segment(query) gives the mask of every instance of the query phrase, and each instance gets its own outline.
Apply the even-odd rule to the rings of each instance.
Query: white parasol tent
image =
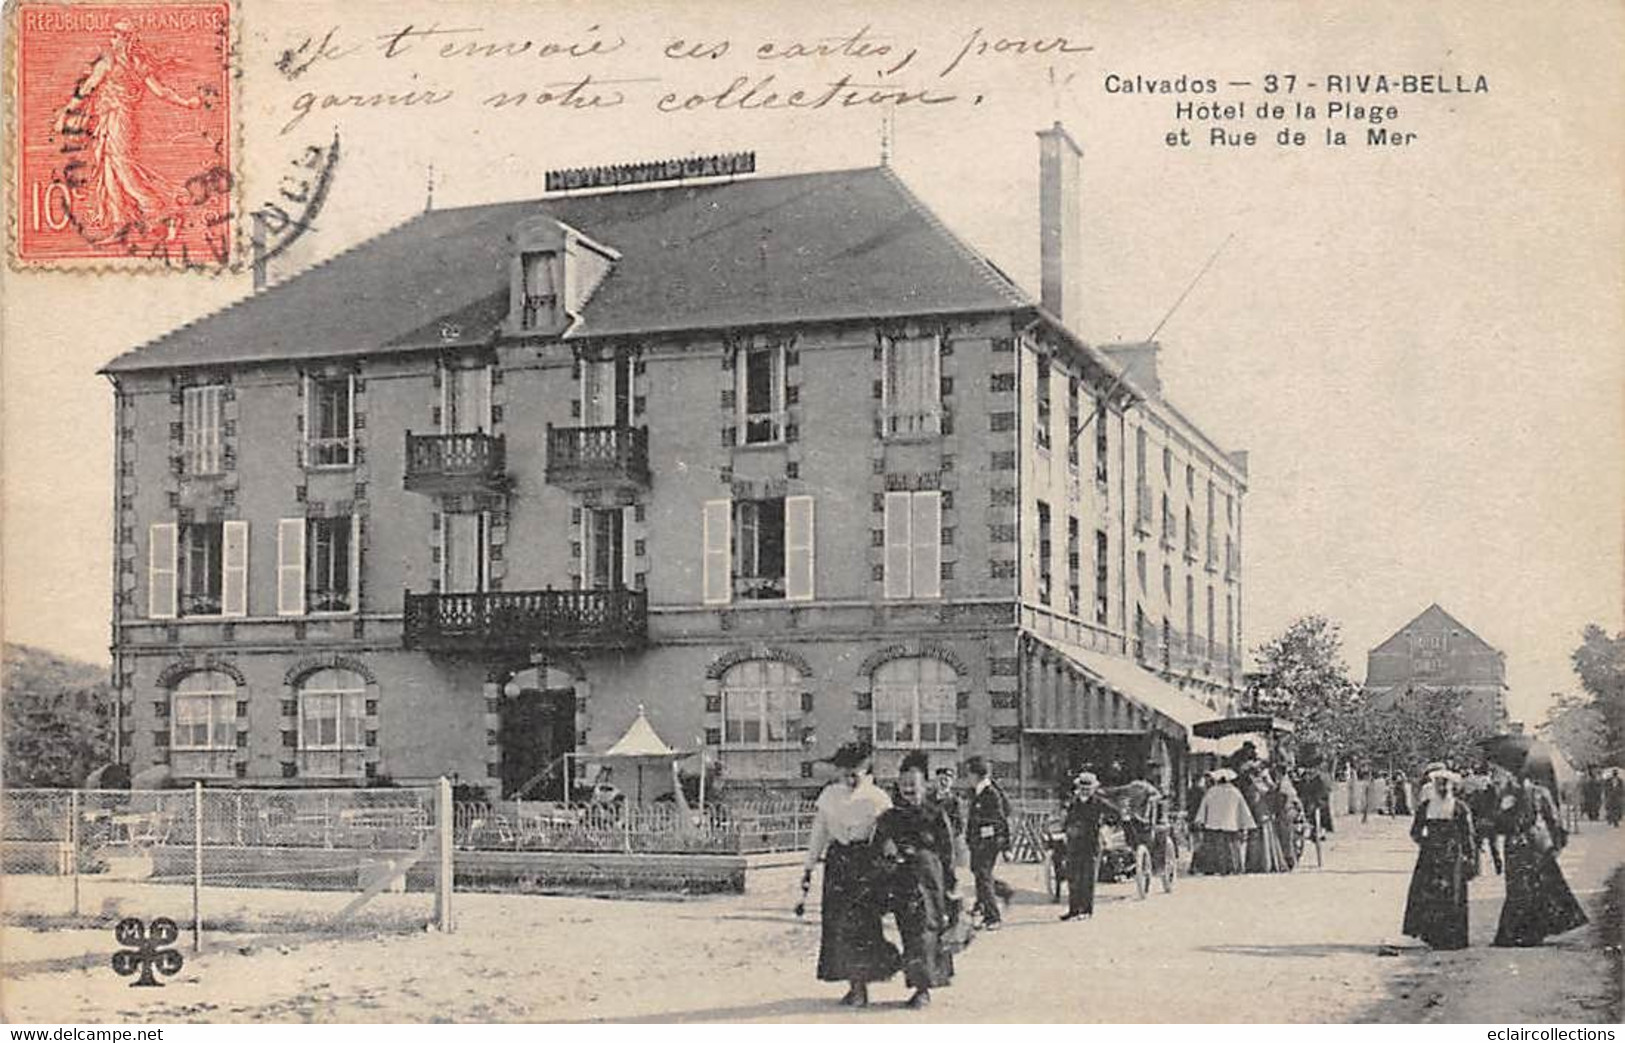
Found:
[[[644,707],[640,705],[636,717],[619,740],[603,753],[592,756],[593,761],[622,760],[633,762],[637,772],[636,804],[645,804],[644,769],[650,765],[664,762],[668,765],[679,804],[683,803],[681,787],[677,783],[677,763],[693,755],[691,751],[674,749],[660,737],[648,720]]]

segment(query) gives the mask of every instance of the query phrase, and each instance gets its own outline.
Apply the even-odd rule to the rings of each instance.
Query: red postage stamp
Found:
[[[233,83],[230,70],[232,25],[230,2],[138,3],[17,3],[12,9],[12,258],[23,266],[72,266],[89,262],[120,267],[221,268],[235,260]]]

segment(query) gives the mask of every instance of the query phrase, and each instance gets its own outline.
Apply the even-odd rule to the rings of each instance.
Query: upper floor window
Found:
[[[804,496],[754,500],[715,500],[704,503],[702,522],[702,601],[707,604],[726,604],[735,598],[809,600],[814,596],[814,523],[813,498]]]
[[[308,377],[306,387],[306,465],[312,467],[346,467],[354,464],[354,404],[355,382],[353,374],[334,377]]]
[[[308,612],[355,612],[358,607],[360,556],[360,517],[353,515],[330,518],[301,518],[281,519],[278,524],[278,614],[283,615],[302,615]]]
[[[1106,421],[1108,415],[1105,402],[1101,400],[1096,407],[1095,438],[1095,481],[1103,485],[1109,481],[1109,439]]]
[[[735,359],[738,443],[742,445],[778,443],[783,440],[786,391],[785,348],[783,344],[768,344],[761,346],[748,345],[737,347]]]
[[[879,747],[903,748],[920,746],[935,747],[953,747],[957,742],[956,725],[957,675],[950,665],[934,658],[914,657],[894,659],[882,664],[873,674],[872,695],[874,742]]]
[[[581,575],[584,587],[595,590],[618,589],[632,586],[631,565],[633,557],[628,551],[628,534],[630,530],[627,517],[634,509],[613,507],[604,509],[588,508],[583,510]]]
[[[1068,380],[1068,436],[1067,459],[1069,467],[1075,472],[1079,463],[1079,454],[1078,443],[1081,433],[1081,424],[1079,390],[1079,381],[1071,376]]]
[[[623,353],[609,359],[583,359],[580,364],[580,413],[582,426],[590,427],[613,426],[623,428],[631,425],[634,401],[635,363],[630,355]]]
[[[334,668],[319,670],[311,674],[300,684],[298,699],[298,731],[301,774],[318,777],[360,776],[364,770],[366,707],[365,679],[352,671]]]
[[[1051,445],[1051,364],[1048,355],[1040,354],[1037,359],[1036,376],[1036,389],[1037,399],[1035,433],[1036,445],[1047,450]]]
[[[748,600],[779,599],[785,597],[785,499],[741,500],[735,502],[734,593],[736,597]]]
[[[1171,484],[1172,477],[1172,453],[1170,448],[1164,447],[1162,451],[1162,467],[1165,485]]]
[[[220,671],[201,671],[186,675],[173,689],[171,707],[171,747],[179,751],[234,750],[236,745],[236,683],[232,677]]]
[[[1188,498],[1194,499],[1195,493],[1195,470],[1193,465],[1187,465],[1185,472],[1185,482]]]
[[[552,331],[559,328],[561,284],[559,254],[553,251],[533,251],[523,253],[520,260],[523,286],[520,308],[520,324],[522,329]]]
[[[941,432],[941,413],[940,341],[937,336],[904,338],[884,338],[882,342],[883,367],[882,392],[883,428],[887,437],[931,436]]]
[[[723,743],[725,747],[785,747],[799,745],[803,712],[800,673],[793,665],[777,660],[750,660],[730,666],[721,679],[723,726]]]
[[[225,387],[220,384],[185,388],[182,393],[182,433],[184,466],[187,474],[199,476],[217,474],[223,470],[223,440]]]
[[[152,525],[149,534],[148,577],[149,618],[173,618],[177,616],[246,616],[247,607],[248,525],[244,520],[209,523],[159,523]]]
[[[1067,524],[1067,612],[1074,616],[1079,615],[1081,603],[1081,553],[1079,520],[1075,517],[1069,517]]]
[[[1095,572],[1095,620],[1098,624],[1105,625],[1109,622],[1109,580],[1108,533],[1104,530],[1097,530],[1095,535],[1096,549]]]
[[[885,494],[883,522],[884,555],[883,560],[883,594],[888,599],[941,597],[941,493],[937,491],[889,492]]]
[[[1038,543],[1038,599],[1046,605],[1051,603],[1052,591],[1052,524],[1050,506],[1040,500],[1037,504]]]

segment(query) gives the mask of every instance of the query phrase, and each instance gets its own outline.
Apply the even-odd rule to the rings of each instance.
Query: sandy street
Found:
[[[1129,885],[1106,886],[1094,920],[1063,924],[1040,892],[1036,866],[1005,866],[1002,874],[1019,889],[1003,932],[981,936],[958,960],[958,976],[925,1013],[898,1007],[907,992],[900,979],[874,988],[875,1007],[856,1013],[835,1005],[841,988],[812,979],[818,933],[815,907],[803,922],[792,915],[796,869],[764,872],[748,895],[678,901],[459,894],[456,933],[335,937],[219,936],[164,989],[132,990],[106,967],[111,932],[6,929],[3,945],[15,975],[4,982],[4,1015],[10,1021],[488,1021],[645,1020],[1242,1022],[1247,1021],[1617,1021],[1618,922],[1609,955],[1600,925],[1606,879],[1625,859],[1625,831],[1588,824],[1564,856],[1565,871],[1595,923],[1539,951],[1489,949],[1503,893],[1493,874],[1474,883],[1471,951],[1434,955],[1397,933],[1414,852],[1401,821],[1343,821],[1323,867],[1286,875],[1181,879],[1174,893],[1135,902]]]

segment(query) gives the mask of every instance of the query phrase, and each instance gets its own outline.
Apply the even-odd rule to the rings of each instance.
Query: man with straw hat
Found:
[[[1099,781],[1095,774],[1084,770],[1074,778],[1073,794],[1065,812],[1066,864],[1070,908],[1060,919],[1064,921],[1092,917],[1095,886],[1098,876],[1101,851],[1100,833],[1103,826],[1119,824],[1121,816],[1116,807],[1099,795]]]

